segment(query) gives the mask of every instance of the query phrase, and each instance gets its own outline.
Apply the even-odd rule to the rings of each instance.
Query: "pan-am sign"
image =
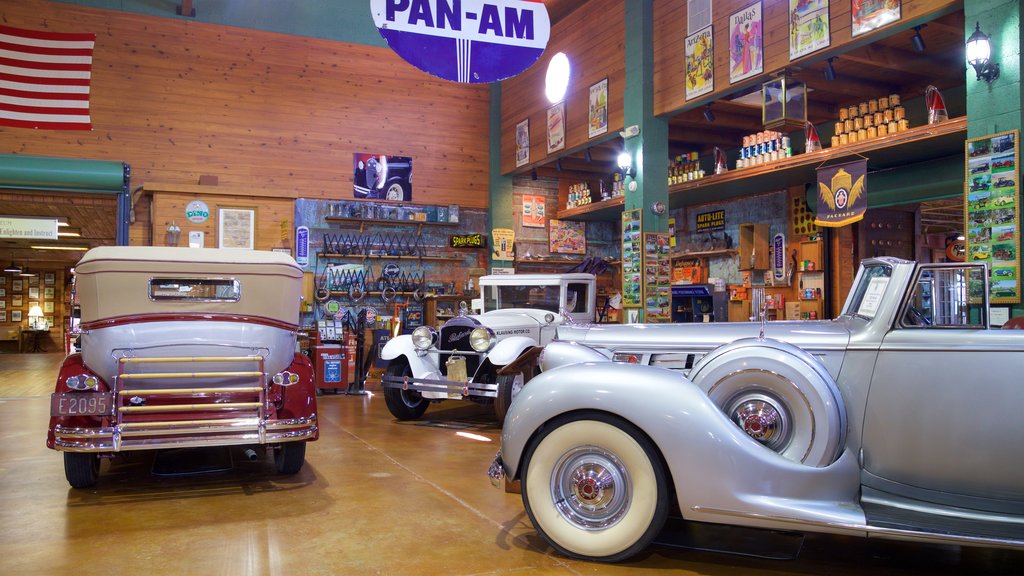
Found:
[[[415,67],[443,79],[465,83],[489,83],[511,77],[527,69],[541,56],[549,39],[550,23],[545,5],[537,0],[371,0],[371,10],[375,24],[383,37],[394,51]]]

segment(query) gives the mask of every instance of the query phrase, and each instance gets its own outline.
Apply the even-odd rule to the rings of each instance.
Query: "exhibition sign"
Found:
[[[390,47],[407,62],[425,72],[444,79],[464,83],[489,83],[512,77],[529,68],[542,54],[547,44],[550,32],[550,23],[546,8],[540,0],[370,0],[370,6],[375,25]]]

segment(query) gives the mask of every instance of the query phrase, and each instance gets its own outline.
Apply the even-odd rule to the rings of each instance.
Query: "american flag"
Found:
[[[0,26],[0,126],[65,130],[92,130],[89,113],[89,102],[92,56],[96,34],[40,32]]]

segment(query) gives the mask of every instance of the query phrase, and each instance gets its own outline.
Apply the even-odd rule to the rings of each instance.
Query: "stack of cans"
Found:
[[[768,130],[749,135],[744,137],[739,159],[737,161],[737,168],[746,168],[780,160],[792,156],[790,138],[778,131]]]

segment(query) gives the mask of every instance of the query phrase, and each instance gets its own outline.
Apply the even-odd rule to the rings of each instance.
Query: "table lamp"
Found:
[[[43,324],[43,311],[39,305],[32,305],[28,313],[29,323],[31,328],[36,330],[46,328]]]

